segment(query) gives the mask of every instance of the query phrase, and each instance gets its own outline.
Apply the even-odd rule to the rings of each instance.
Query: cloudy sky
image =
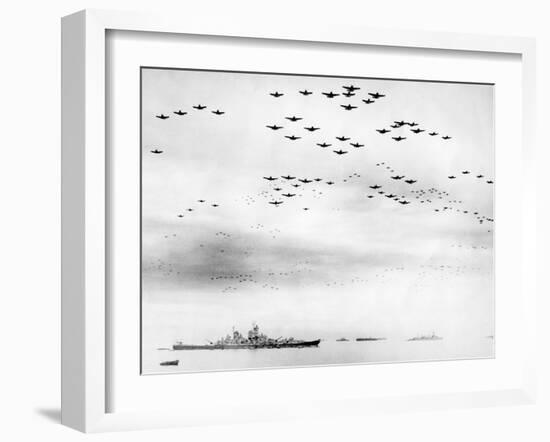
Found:
[[[493,86],[486,85],[157,69],[142,69],[142,161],[143,327],[144,347],[172,343],[176,339],[201,342],[225,334],[234,325],[243,330],[257,320],[269,335],[332,338],[350,333],[407,336],[434,330],[444,334],[493,335],[493,189],[494,157],[493,134]],[[350,83],[360,88],[352,97],[341,96]],[[367,105],[363,100],[376,91],[386,95]],[[395,121],[418,122],[418,126],[391,127]],[[330,91],[341,94],[331,99],[320,93]],[[284,118],[291,116],[304,118],[294,123]],[[283,125],[281,130],[270,130],[267,125]],[[277,90],[285,95],[277,98],[269,94]],[[303,128],[312,126],[321,128],[311,133]],[[348,104],[358,107],[349,111],[340,106]],[[337,141],[336,136],[350,137],[350,141]],[[384,128],[392,130],[384,135],[375,130]],[[206,110],[193,109],[196,104],[206,105]],[[305,96],[298,92],[307,89],[314,94]],[[407,138],[398,142],[391,138],[400,135]],[[341,149],[349,153],[338,155],[332,151]],[[412,133],[412,128],[421,128],[426,132]],[[299,183],[303,178],[322,180]],[[181,116],[174,114],[178,109],[188,113]],[[269,176],[278,177],[274,182],[263,179]],[[291,135],[302,137],[297,140],[286,139]],[[277,208],[271,201],[284,201]],[[316,143],[332,144],[324,149]],[[284,180],[283,174],[297,179]],[[350,143],[365,145],[356,149]],[[155,118],[162,113],[169,119]]]

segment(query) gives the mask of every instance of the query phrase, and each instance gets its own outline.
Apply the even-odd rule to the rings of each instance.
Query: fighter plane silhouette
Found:
[[[386,96],[377,92],[373,93],[368,93],[369,95],[375,99],[378,99],[384,97]]]

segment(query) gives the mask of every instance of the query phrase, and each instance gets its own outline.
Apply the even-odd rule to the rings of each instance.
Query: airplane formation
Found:
[[[370,200],[381,197],[383,201],[393,201],[403,208],[411,204],[432,205],[434,211],[441,214],[450,212],[471,216],[480,224],[495,222],[492,218],[480,214],[479,210],[463,208],[462,201],[451,200],[449,192],[432,188],[422,189],[418,179],[401,174],[395,174],[395,170],[382,162],[375,165],[386,169],[389,174],[387,182],[375,182],[365,183],[366,199]],[[299,177],[291,174],[285,175],[263,176],[263,180],[271,186],[262,193],[268,204],[279,211],[287,205],[296,206],[307,189],[311,190],[319,199],[323,194],[322,188],[338,186],[339,180],[318,177],[314,178]],[[390,134],[388,138],[401,143],[412,137],[423,136],[435,137],[447,141],[454,137],[447,135],[442,135],[436,130],[428,130],[415,121],[394,120],[386,127],[373,129],[381,136]],[[288,115],[283,117],[287,124],[279,122],[265,125],[266,129],[276,132],[283,130],[284,139],[295,142],[304,138],[301,131],[309,132],[314,136],[324,133],[324,128],[314,124],[301,125],[295,124],[305,119],[300,115]],[[331,147],[330,151],[338,157],[345,156],[351,152],[345,146],[352,146],[354,151],[364,148],[365,144],[359,141],[350,142],[351,138],[344,134],[315,140],[315,146],[325,149]],[[342,85],[343,91],[317,91],[306,89],[297,92],[306,99],[311,96],[317,94],[333,102],[340,96],[348,98],[359,95],[361,88],[353,85]],[[487,179],[484,173],[473,174],[471,170],[460,170],[446,177],[451,183],[459,177],[466,178],[470,176],[477,182],[493,184],[493,179]],[[375,104],[387,96],[377,91],[367,93],[365,98],[359,97],[361,102],[367,105]],[[273,91],[268,94],[275,99],[285,100],[290,94],[286,92]],[[347,111],[356,111],[361,106],[348,103],[338,103],[340,108]],[[198,199],[197,203],[202,207],[219,208],[220,204],[216,202],[210,203],[203,199]],[[189,111],[179,109],[172,111],[174,118],[189,116]],[[359,174],[355,173],[340,181],[344,183],[361,178]],[[191,107],[198,112],[208,109],[207,105],[197,104]],[[167,121],[172,116],[162,113],[154,116],[158,119]],[[161,155],[165,149],[155,148],[150,150],[150,154]],[[212,109],[211,114],[218,116],[224,115],[225,111],[218,109]],[[200,208],[190,207],[183,210],[189,215]],[[314,206],[300,207],[305,212],[311,212]],[[335,140],[339,143],[335,148],[329,140]],[[185,218],[184,213],[177,213],[177,218]]]

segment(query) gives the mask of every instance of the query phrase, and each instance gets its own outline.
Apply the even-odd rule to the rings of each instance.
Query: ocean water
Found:
[[[409,341],[405,339],[389,339],[378,341],[369,341],[357,342],[353,340],[346,342],[338,342],[334,340],[322,340],[318,347],[273,349],[199,350],[181,350],[157,349],[143,353],[143,374],[253,369],[354,364],[425,361],[489,358],[494,357],[494,339],[490,337],[480,337],[467,339],[445,339],[429,341]],[[179,366],[160,366],[161,361],[179,360]]]

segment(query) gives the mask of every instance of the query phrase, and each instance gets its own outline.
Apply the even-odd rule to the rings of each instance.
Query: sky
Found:
[[[144,346],[170,345],[177,339],[200,343],[226,334],[234,326],[244,331],[256,320],[268,335],[308,338],[335,338],[347,334],[380,334],[405,337],[435,331],[442,335],[493,335],[493,208],[494,174],[493,91],[492,85],[162,69],[144,68],[142,74],[142,319]],[[369,91],[386,95],[366,105]],[[342,96],[349,84],[359,88],[352,97]],[[419,126],[390,127],[402,120]],[[330,99],[321,93],[331,91],[340,95]],[[349,111],[340,106],[349,104],[358,107]],[[285,118],[292,116],[303,118],[295,123]],[[384,135],[375,130],[384,128],[392,130]],[[192,108],[198,104],[207,106],[203,111]],[[306,89],[314,93],[306,96],[298,92]],[[337,136],[350,137],[349,141],[338,141]],[[284,137],[293,135],[301,138],[294,141]],[[284,126],[274,131],[267,125]],[[319,127],[311,133],[304,127]],[[317,143],[332,144],[323,149]],[[348,153],[337,156],[339,148]],[[426,131],[414,134],[415,127]],[[394,141],[399,134],[407,139]],[[278,207],[269,202],[283,201]]]

